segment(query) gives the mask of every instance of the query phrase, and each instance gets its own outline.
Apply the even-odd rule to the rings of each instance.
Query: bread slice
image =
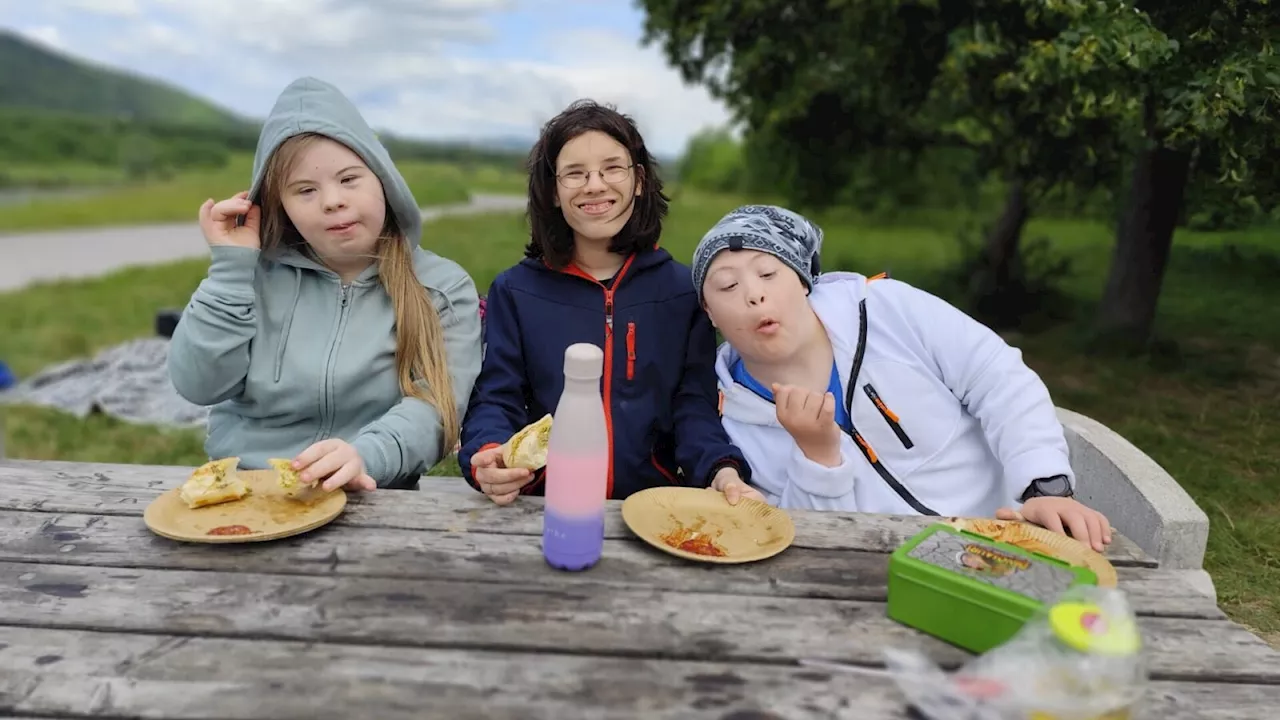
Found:
[[[270,458],[266,461],[278,474],[278,480],[280,487],[286,490],[291,490],[297,488],[300,484],[300,479],[298,471],[294,470],[292,466],[292,460],[288,459],[274,458]]]
[[[180,498],[192,509],[239,500],[250,494],[250,488],[237,474],[239,456],[210,461],[196,469],[179,490]]]
[[[536,470],[546,466],[550,434],[553,420],[552,415],[548,414],[537,421],[526,426],[513,435],[502,447],[503,460],[506,468],[521,468]]]
[[[1072,565],[1089,568],[1096,574],[1099,586],[1116,587],[1118,579],[1115,568],[1104,556],[1078,540],[1025,521],[1004,520],[987,518],[969,518],[953,517],[945,520],[946,524],[957,529],[966,531],[1043,555],[1059,559]]]

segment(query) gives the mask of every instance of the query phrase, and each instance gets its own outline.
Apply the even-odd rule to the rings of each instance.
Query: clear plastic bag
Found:
[[[948,674],[921,653],[886,649],[888,673],[913,706],[927,720],[1127,720],[1135,709],[1146,687],[1147,673],[1135,618],[1123,593],[1113,588],[1077,585],[1035,615],[1008,642],[969,661],[955,671]]]

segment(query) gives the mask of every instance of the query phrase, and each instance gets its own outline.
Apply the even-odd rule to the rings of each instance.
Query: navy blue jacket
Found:
[[[639,490],[672,483],[708,487],[715,473],[728,462],[747,480],[750,472],[742,453],[731,443],[719,420],[714,328],[696,299],[690,270],[659,248],[631,256],[607,286],[573,266],[557,272],[540,260],[526,259],[495,277],[486,298],[485,357],[463,422],[459,463],[467,481],[476,487],[470,458],[482,449],[505,442],[520,428],[554,410],[563,389],[564,350],[573,343],[590,342],[605,349],[605,363],[602,384],[610,442],[609,498],[622,499]],[[541,470],[522,493],[542,495]]]

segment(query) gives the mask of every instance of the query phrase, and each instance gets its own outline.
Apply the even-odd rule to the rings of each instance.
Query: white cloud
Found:
[[[56,26],[50,25],[36,26],[38,27],[22,28],[19,32],[24,36],[41,44],[57,50],[66,51],[66,46],[60,32]]]
[[[62,0],[59,4],[64,6],[71,10],[78,10],[102,15],[122,17],[139,17],[142,13],[142,8],[137,0]]]
[[[23,8],[40,21],[27,23],[44,41],[60,43],[101,62],[114,63],[178,84],[246,115],[264,116],[282,87],[297,76],[312,75],[331,81],[351,95],[373,125],[399,134],[441,138],[534,136],[540,125],[575,99],[586,97],[613,103],[637,120],[652,150],[665,154],[681,152],[689,135],[706,126],[727,121],[724,108],[701,88],[686,87],[656,48],[639,48],[629,0],[598,0],[590,14],[570,3],[545,0],[218,0],[60,0]],[[508,16],[522,8],[536,13],[537,26],[512,34],[513,17],[523,23],[530,15]],[[86,12],[104,17],[102,23],[87,22]]]

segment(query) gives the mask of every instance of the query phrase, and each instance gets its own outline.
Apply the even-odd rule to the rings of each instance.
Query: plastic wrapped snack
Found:
[[[948,674],[921,654],[897,650],[886,650],[888,672],[919,715],[930,720],[1128,720],[1145,690],[1147,676],[1137,624],[1124,594],[1117,589],[1083,585],[1069,589],[1035,615],[1008,642],[970,660],[954,672]]]

